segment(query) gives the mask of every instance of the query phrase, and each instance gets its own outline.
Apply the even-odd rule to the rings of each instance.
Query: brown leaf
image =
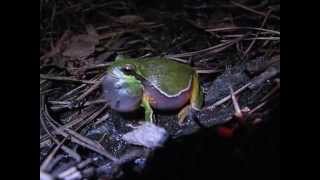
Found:
[[[61,53],[61,52],[65,47],[64,48],[66,40],[70,35],[70,31],[65,31],[63,35],[61,37],[55,44],[54,47],[52,44],[51,50],[45,54],[41,57],[40,56],[40,61],[49,58],[53,57],[60,53]],[[46,64],[45,62],[44,64]]]
[[[98,36],[92,35],[80,34],[82,35],[73,36],[67,46],[63,53],[63,55],[72,59],[84,59],[91,55],[91,54],[95,52],[95,47],[99,42]]]
[[[88,25],[86,26],[86,30],[88,34],[88,35],[93,36],[99,37],[97,36],[99,36],[94,26],[92,25]]]
[[[141,16],[131,15],[123,15],[122,17],[121,15],[117,21],[120,23],[127,24],[134,24],[139,23],[144,21],[144,20]]]

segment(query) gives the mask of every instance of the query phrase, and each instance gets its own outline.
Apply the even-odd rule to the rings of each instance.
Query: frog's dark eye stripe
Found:
[[[122,72],[127,75],[133,75],[134,71],[133,70],[121,69]]]
[[[141,82],[146,81],[145,78],[140,75],[134,71],[132,71],[131,75],[135,77],[137,79],[141,81]]]

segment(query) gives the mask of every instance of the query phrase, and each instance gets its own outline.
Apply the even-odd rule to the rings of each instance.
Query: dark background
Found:
[[[134,173],[124,177],[123,179],[211,179],[280,179],[280,107],[278,103],[275,109],[270,115],[268,121],[256,129],[248,135],[244,135],[230,139],[223,139],[218,136],[211,130],[201,132],[186,138],[178,142],[168,143],[166,147],[156,152],[155,156],[150,165],[141,176]]]

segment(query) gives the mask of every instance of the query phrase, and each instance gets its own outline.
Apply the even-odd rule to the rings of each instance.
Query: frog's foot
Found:
[[[144,96],[143,98],[142,105],[145,111],[145,120],[151,123],[153,123],[155,118],[154,115],[151,105],[150,105],[148,97]]]
[[[186,106],[182,109],[180,111],[178,114],[178,123],[181,127],[184,123],[185,119],[187,119],[187,117],[190,117],[191,107],[192,106],[188,105]]]

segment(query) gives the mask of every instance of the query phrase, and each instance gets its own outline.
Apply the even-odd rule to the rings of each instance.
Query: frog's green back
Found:
[[[173,96],[176,95],[183,90],[188,88],[191,84],[192,76],[194,71],[190,66],[170,60],[161,58],[148,58],[143,61],[139,64],[139,68],[141,75],[145,77],[148,81],[160,90],[167,95]]]
[[[138,68],[138,73],[146,79],[162,93],[166,94],[168,96],[174,96],[179,94],[183,90],[187,90],[191,85],[192,77],[194,70],[188,65],[176,62],[175,61],[163,58],[152,58],[136,59],[124,58],[119,60],[114,63],[117,65],[125,64],[128,63],[133,64]]]

